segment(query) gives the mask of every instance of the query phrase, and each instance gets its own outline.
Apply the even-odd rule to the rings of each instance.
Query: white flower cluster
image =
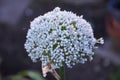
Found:
[[[77,63],[85,63],[88,59],[91,60],[93,59],[94,52],[93,51],[94,48],[96,43],[96,39],[94,38],[93,31],[90,24],[80,16],[80,17],[75,14],[71,12],[65,11],[60,11],[60,8],[58,7],[57,6],[54,10],[36,18],[31,22],[30,29],[28,30],[27,39],[25,45],[25,47],[31,58],[34,62],[38,61],[42,61],[42,65],[44,66],[50,63],[52,63],[56,69],[64,65],[62,64],[65,63],[69,67],[71,67]]]

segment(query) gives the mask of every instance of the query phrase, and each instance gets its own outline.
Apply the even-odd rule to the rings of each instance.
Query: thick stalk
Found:
[[[59,71],[60,73],[60,80],[65,80],[65,66],[62,66]]]
[[[60,76],[58,74],[55,70],[54,68],[52,72],[52,73],[54,77],[58,80],[60,80]]]

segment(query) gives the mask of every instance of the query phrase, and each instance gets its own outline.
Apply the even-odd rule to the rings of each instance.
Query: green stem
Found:
[[[65,80],[65,66],[63,66],[61,67],[59,73],[60,71],[60,80]]]

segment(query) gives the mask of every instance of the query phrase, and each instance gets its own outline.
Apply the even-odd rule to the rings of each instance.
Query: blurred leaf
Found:
[[[18,74],[24,77],[29,77],[33,80],[45,80],[41,75],[40,73],[33,71],[25,71],[21,72]]]
[[[19,75],[13,75],[15,76],[10,76],[6,78],[2,79],[5,80],[28,80]]]
[[[19,72],[19,73],[15,75],[9,76],[3,79],[4,80],[45,80],[41,75],[41,74],[35,71],[21,71],[23,72]]]
[[[116,74],[112,76],[111,79],[112,80],[120,80],[120,69],[115,73]]]

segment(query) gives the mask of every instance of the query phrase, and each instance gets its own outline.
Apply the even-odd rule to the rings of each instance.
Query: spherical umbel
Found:
[[[26,44],[25,42],[25,47],[26,51],[30,54],[28,54],[33,61],[34,62],[41,61],[43,66],[45,66],[50,63],[52,63],[54,67],[54,68],[58,68],[64,65],[62,64],[65,63],[69,67],[71,67],[77,63],[85,63],[88,59],[91,60],[93,59],[94,52],[93,51],[96,43],[96,39],[94,38],[93,31],[91,26],[82,16],[78,16],[75,14],[71,12],[65,11],[61,11],[59,7],[56,7],[54,10],[36,18],[32,21],[30,25],[30,29],[28,30]]]

